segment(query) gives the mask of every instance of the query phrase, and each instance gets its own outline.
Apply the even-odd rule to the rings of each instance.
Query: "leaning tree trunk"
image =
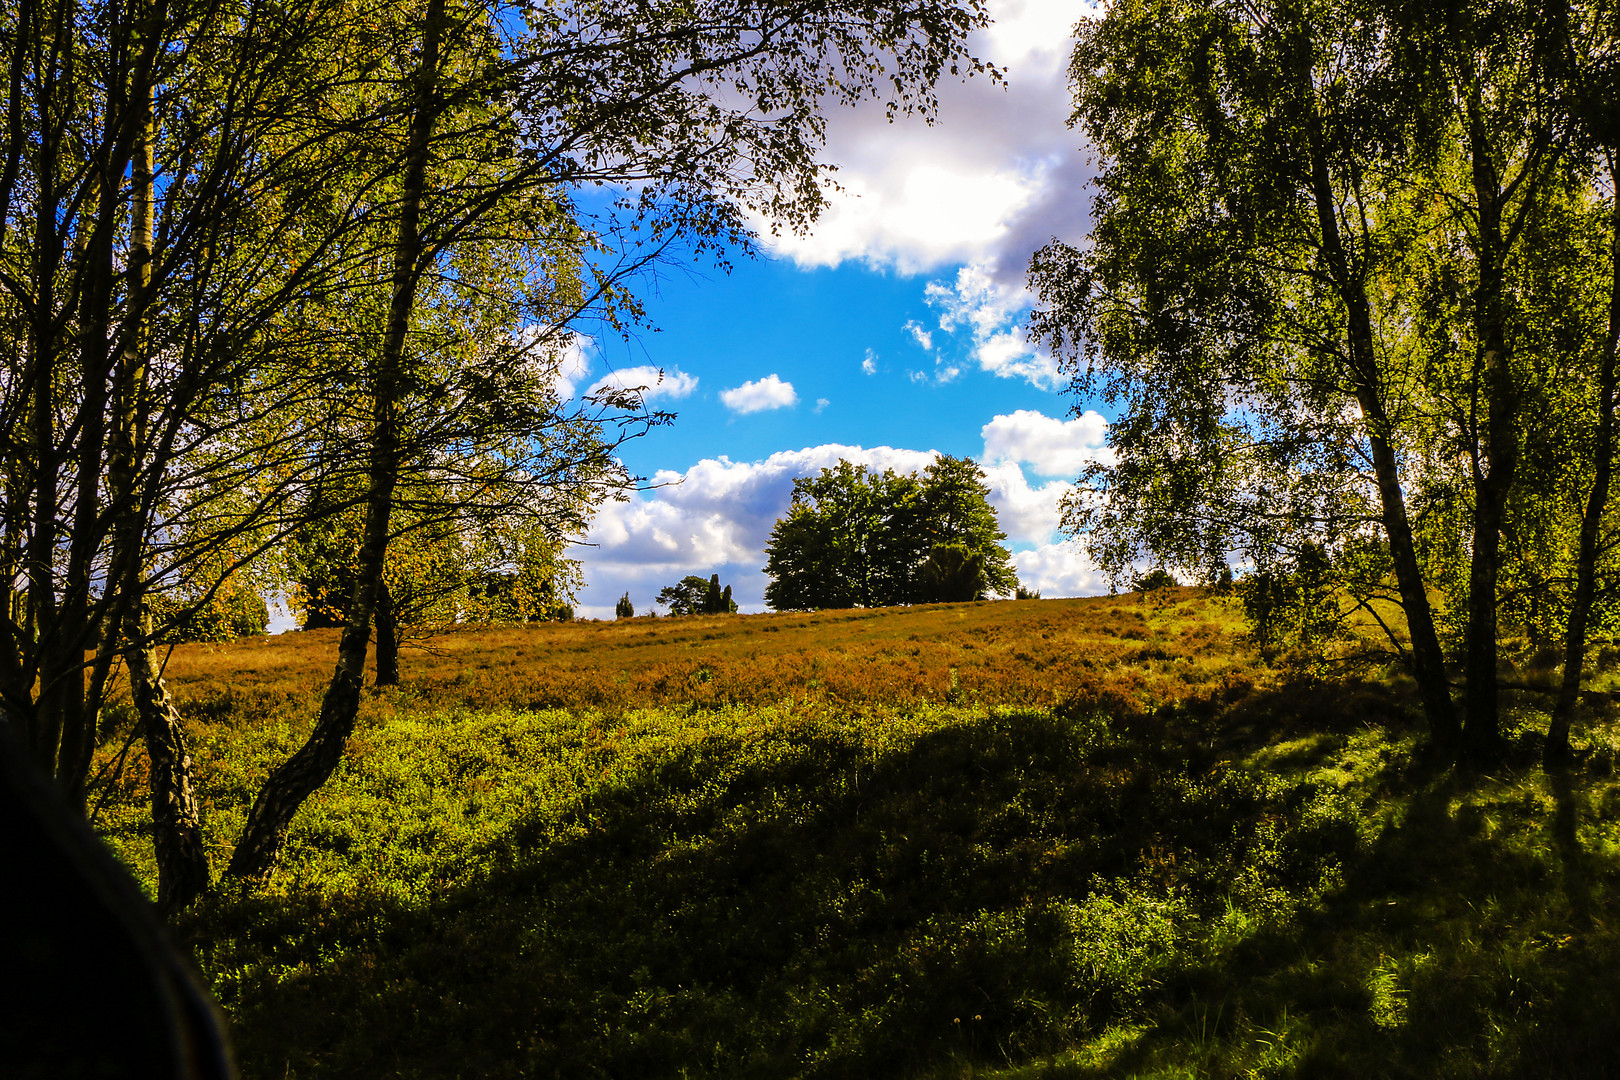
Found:
[[[211,874],[193,783],[193,763],[185,744],[181,721],[161,677],[151,641],[150,621],[142,618],[139,631],[124,652],[132,692],[150,763],[150,787],[155,856],[158,868],[157,908],[166,915],[185,909],[208,888]]]
[[[1567,626],[1562,681],[1544,747],[1544,767],[1550,771],[1567,765],[1570,754],[1569,737],[1584,667],[1587,631],[1595,588],[1599,532],[1611,489],[1613,464],[1613,431],[1616,385],[1616,355],[1620,337],[1620,201],[1611,207],[1611,291],[1608,328],[1600,360],[1599,393],[1593,484],[1582,519],[1577,560],[1577,583]],[[1610,159],[1611,192],[1620,177],[1612,152]]]
[[[376,686],[397,686],[400,678],[398,656],[399,648],[398,625],[391,590],[385,580],[378,587],[375,616],[376,648]]]
[[[434,102],[445,0],[429,0],[425,18],[422,58],[416,79],[408,153],[402,180],[399,224],[392,268],[390,305],[382,352],[376,376],[364,530],[357,578],[339,646],[337,665],[310,738],[300,750],[270,774],[254,803],[227,870],[230,877],[261,878],[274,868],[288,827],[302,803],[325,783],[341,761],[357,715],[367,651],[386,551],[399,456],[398,410],[404,391],[403,369],[406,338],[421,270],[420,216],[435,109]]]

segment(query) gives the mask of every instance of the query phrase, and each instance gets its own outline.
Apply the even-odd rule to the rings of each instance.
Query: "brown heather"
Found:
[[[1025,707],[1093,703],[1144,709],[1207,692],[1232,679],[1251,679],[1255,664],[1235,602],[1187,588],[1143,596],[929,605],[912,608],[730,616],[696,616],[458,629],[408,647],[402,657],[403,695],[445,708],[586,708],[609,711],[679,705],[700,707],[810,701],[853,707],[906,707],[923,702],[987,702]],[[317,701],[334,661],[338,630],[327,630],[177,647],[165,671],[183,710],[193,715],[246,719]]]

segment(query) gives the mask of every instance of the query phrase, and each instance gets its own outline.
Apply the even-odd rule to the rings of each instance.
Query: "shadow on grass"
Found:
[[[1620,1057],[1620,938],[1593,913],[1611,903],[1615,866],[1580,846],[1578,821],[1587,803],[1579,776],[1481,778],[1421,767],[1406,775],[1398,815],[1346,864],[1343,885],[1291,921],[1210,948],[1202,963],[1186,966],[1155,1001],[1152,1018],[1112,1055],[1069,1055],[1038,1070],[1011,1070],[1007,1075],[1072,1077],[1292,1075],[1318,1077],[1613,1077]],[[1540,784],[1552,794],[1551,815],[1530,795]]]
[[[483,856],[489,868],[476,885],[410,905],[365,898],[219,902],[192,927],[205,963],[235,1020],[246,1073],[263,1076],[847,1077],[957,1075],[998,1069],[1033,1075],[1601,1075],[1612,1066],[1620,949],[1595,919],[1612,875],[1578,850],[1578,790],[1553,793],[1558,810],[1549,829],[1521,784],[1492,788],[1420,765],[1397,748],[1405,711],[1377,689],[1291,687],[1124,719],[1035,713],[965,719],[880,756],[847,732],[810,730],[765,743],[713,738],[586,797],[561,817],[526,820]],[[1316,775],[1336,757],[1357,755],[1366,798],[1392,809],[1391,821],[1368,836],[1363,814]]]

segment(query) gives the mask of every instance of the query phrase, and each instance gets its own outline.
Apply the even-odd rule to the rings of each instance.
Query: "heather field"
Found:
[[[299,814],[280,870],[252,895],[213,895],[178,925],[228,1014],[246,1077],[642,1077],[1611,1076],[1620,1057],[1620,945],[1613,906],[1620,883],[1620,730],[1600,714],[1579,732],[1580,768],[1555,783],[1536,771],[1540,698],[1513,701],[1509,759],[1494,773],[1462,772],[1428,759],[1404,682],[1375,666],[1269,665],[1251,652],[1235,602],[1191,589],[1105,598],[495,628],[446,634],[405,655],[403,686],[367,697],[347,765]],[[228,848],[259,780],[306,732],[336,648],[329,631],[175,649],[167,670],[187,721],[217,861]],[[125,725],[102,748],[92,803],[107,842],[149,882],[144,763]]]
[[[1198,693],[1249,667],[1242,616],[1232,601],[1210,601],[1190,589],[1115,598],[929,605],[908,608],[538,624],[470,629],[434,637],[406,653],[404,697],[435,708],[602,709],[774,704],[811,701],[852,708],[912,708],[919,703],[976,700],[998,705],[1045,706],[1105,696],[1147,707]],[[272,714],[288,704],[316,701],[329,676],[339,631],[327,630],[176,649],[167,669],[177,694],[202,709]]]

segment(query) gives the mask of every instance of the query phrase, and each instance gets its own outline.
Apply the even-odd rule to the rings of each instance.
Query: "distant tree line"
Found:
[[[959,601],[1014,594],[1018,585],[980,466],[968,459],[941,455],[918,475],[873,470],[844,460],[814,477],[795,479],[789,510],[774,526],[767,547],[765,602],[775,610],[804,610]]]
[[[657,594],[656,602],[668,607],[671,615],[716,614],[729,614],[737,612],[738,606],[732,599],[730,585],[721,586],[717,572],[707,580],[698,575],[688,575],[676,584],[664,588]]]

